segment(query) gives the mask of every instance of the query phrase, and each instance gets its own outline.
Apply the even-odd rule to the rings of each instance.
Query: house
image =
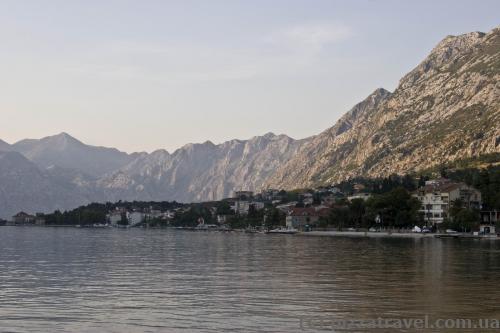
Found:
[[[260,194],[259,195],[262,200],[269,201],[276,201],[274,200],[280,201],[282,198],[280,194],[280,190],[274,189],[265,189],[267,190],[262,190]]]
[[[426,181],[425,186],[418,189],[414,196],[419,199],[422,205],[419,212],[423,215],[425,220],[430,224],[438,224],[443,222],[448,216],[449,209],[453,202],[459,199],[462,201],[465,208],[474,209],[480,209],[482,204],[480,191],[472,187],[460,182],[455,182],[442,178],[440,179]]]
[[[130,226],[133,226],[138,224],[142,222],[146,219],[146,215],[143,213],[138,211],[134,211],[127,214],[127,218]]]
[[[303,229],[305,227],[309,225],[313,225],[317,223],[321,217],[327,217],[330,211],[328,208],[320,207],[294,207],[287,213],[286,220],[286,224],[287,228]]]
[[[34,224],[36,220],[36,216],[25,213],[26,212],[21,211],[12,217],[12,222],[13,220],[14,224]]]
[[[175,218],[175,212],[173,211],[167,210],[167,211],[162,213],[162,219],[166,219],[169,220]]]
[[[150,206],[149,208],[144,210],[145,214],[147,219],[158,219],[162,218],[163,214],[162,211],[157,209],[152,209],[154,208]]]
[[[369,199],[372,195],[369,193],[360,192],[347,197],[348,201],[352,201],[356,199],[361,199],[365,201]]]
[[[117,210],[110,212],[107,216],[107,218],[110,224],[115,225],[119,223],[122,219],[122,211],[118,210]]]
[[[493,225],[500,222],[500,211],[498,210],[492,210],[490,211],[482,211],[480,212],[481,216],[481,222],[485,224],[488,224]]]
[[[264,209],[265,206],[263,202],[253,201],[239,200],[233,201],[230,207],[236,214],[243,215],[247,215],[250,209],[250,207],[252,207],[256,210],[260,210]]]
[[[217,223],[222,224],[226,224],[230,219],[230,218],[234,216],[235,215],[220,214],[218,215],[217,216]]]
[[[495,235],[496,233],[496,229],[494,225],[485,224],[481,224],[480,227],[480,234],[485,235]]]

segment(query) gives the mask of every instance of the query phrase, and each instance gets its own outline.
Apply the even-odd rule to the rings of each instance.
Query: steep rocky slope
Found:
[[[476,32],[458,36],[448,36],[434,48],[428,57],[413,70],[402,78],[398,87],[392,94],[379,89],[339,120],[336,125],[317,136],[301,148],[300,152],[284,165],[266,182],[267,186],[282,188],[308,187],[317,184],[334,182],[355,176],[381,176],[418,170],[456,159],[500,151],[500,29],[496,28],[487,34]]]
[[[189,144],[171,154],[163,150],[156,151],[150,154],[144,154],[123,168],[98,182],[99,187],[105,189],[106,194],[112,198],[132,199],[136,198],[146,200],[162,198],[171,200],[194,201],[218,199],[229,196],[236,189],[259,189],[278,167],[294,155],[305,141],[292,139],[284,135],[276,135],[269,133],[263,136],[255,137],[249,140],[232,140],[218,145],[208,142],[201,144]]]

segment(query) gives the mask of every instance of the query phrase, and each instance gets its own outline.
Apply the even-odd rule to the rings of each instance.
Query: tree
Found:
[[[365,205],[365,201],[362,199],[353,199],[349,204],[349,216],[352,223],[349,224],[351,224],[355,227],[360,227],[363,223],[363,217],[365,214],[366,209]]]
[[[330,212],[328,219],[329,224],[335,226],[340,230],[346,226],[349,222],[350,215],[350,211],[348,206],[338,206],[333,208]]]
[[[451,220],[444,226],[449,227],[453,229],[459,230],[463,232],[468,232],[479,227],[480,215],[478,211],[466,208],[462,200],[457,198],[452,204],[449,211]]]
[[[117,224],[121,225],[125,225],[124,226],[129,224],[129,221],[126,215],[126,213],[122,213],[121,216],[120,222],[119,220],[117,223]]]
[[[274,207],[268,208],[265,214],[265,224],[266,228],[270,229],[276,226],[283,226],[285,223],[285,214],[278,209]]]
[[[384,222],[385,226],[401,228],[409,228],[420,222],[418,211],[421,205],[418,199],[412,197],[408,191],[402,187],[398,187],[385,194],[373,196],[367,200],[366,205],[367,216],[373,222],[378,214]]]
[[[220,201],[215,204],[217,214],[222,215],[231,215],[234,213],[231,208],[230,205],[227,201]]]

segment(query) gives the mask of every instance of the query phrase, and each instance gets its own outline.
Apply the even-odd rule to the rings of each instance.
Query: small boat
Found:
[[[295,234],[299,231],[298,230],[293,228],[289,228],[279,227],[280,228],[273,229],[266,232],[268,234]]]

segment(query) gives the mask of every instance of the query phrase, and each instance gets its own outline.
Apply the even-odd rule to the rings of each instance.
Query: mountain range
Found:
[[[300,140],[271,133],[245,140],[232,140],[216,145],[209,141],[199,144],[188,144],[171,153],[165,150],[128,154],[113,148],[98,147],[87,145],[65,133],[38,139],[26,139],[10,145],[0,139],[0,217],[6,218],[19,211],[41,212],[71,208],[94,201],[141,200],[174,200],[186,202],[218,199],[229,196],[235,190],[258,190],[264,188],[302,188],[332,183],[357,176],[379,177],[395,173],[413,172],[466,157],[473,157],[500,151],[500,27],[487,33],[475,32],[457,36],[448,36],[435,47],[424,61],[402,78],[394,92],[379,88],[341,117],[336,124],[317,135]]]

